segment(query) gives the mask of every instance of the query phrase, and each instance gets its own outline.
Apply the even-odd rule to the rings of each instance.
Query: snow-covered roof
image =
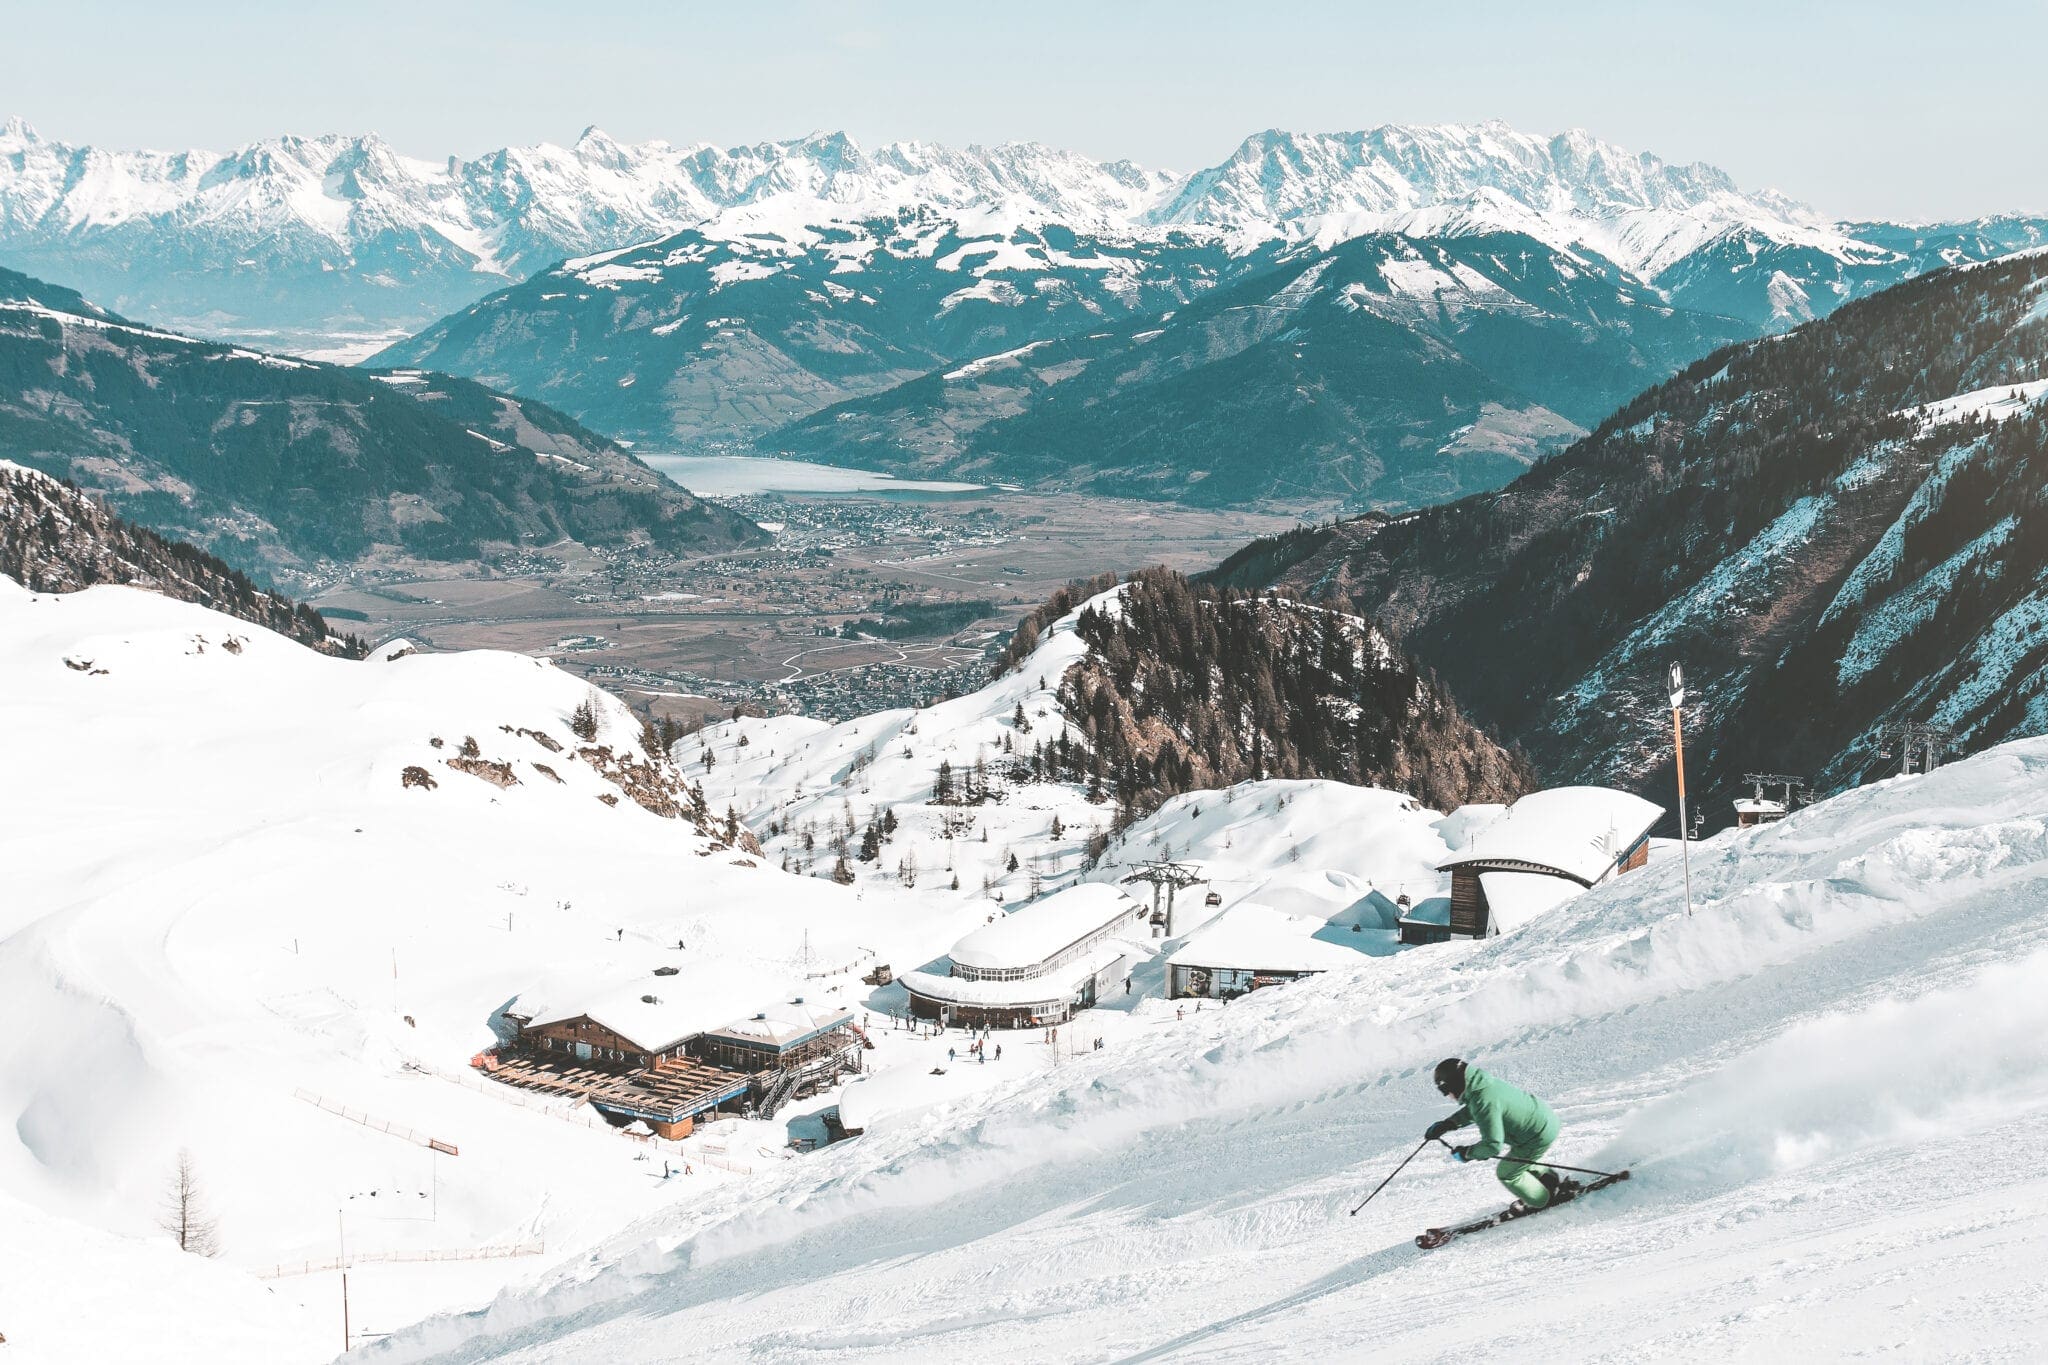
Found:
[[[1087,882],[1022,906],[960,939],[949,954],[954,963],[976,969],[1022,968],[1044,962],[1072,944],[1127,917],[1134,919],[1144,914],[1142,906],[1114,885]]]
[[[1483,872],[1479,878],[1488,909],[1490,927],[1497,932],[1509,932],[1580,894],[1584,888],[1563,878],[1541,873],[1505,872]]]
[[[673,977],[646,976],[584,996],[559,996],[541,1002],[517,1001],[506,1009],[509,1015],[531,1018],[534,1027],[586,1017],[649,1051],[659,1052],[760,1009],[764,983],[713,970],[686,971]],[[777,1016],[803,1008],[784,1004],[769,1012]]]
[[[779,1049],[793,1046],[811,1037],[847,1023],[853,1017],[850,1009],[831,1005],[812,1005],[797,1001],[791,1001],[743,1019],[706,1030],[707,1035],[732,1038],[744,1042],[773,1046]]]
[[[1119,941],[1109,940],[1079,957],[1041,975],[1019,980],[975,980],[921,971],[903,972],[897,979],[911,994],[954,1004],[990,1007],[1042,1005],[1069,1001],[1086,981],[1119,960],[1137,955],[1137,950]]]
[[[1768,799],[1739,798],[1734,801],[1734,808],[1738,814],[1761,815],[1784,815],[1788,810],[1783,802]]]
[[[1450,920],[1451,900],[1447,895],[1427,898],[1415,903],[1400,914],[1400,922],[1434,926],[1448,927]]]
[[[1335,942],[1315,936],[1333,928],[1327,919],[1319,916],[1289,915],[1265,905],[1245,902],[1231,908],[1167,959],[1173,966],[1284,972],[1319,972],[1360,962],[1366,936],[1340,929]],[[1360,940],[1356,945],[1344,941],[1347,937]],[[1376,945],[1382,940],[1376,935],[1370,941]]]
[[[1547,869],[1587,887],[1596,882],[1643,837],[1664,811],[1660,806],[1628,793],[1604,787],[1577,786],[1543,790],[1523,796],[1472,838],[1455,856],[1439,865],[1441,870],[1473,866],[1518,866],[1523,870]]]

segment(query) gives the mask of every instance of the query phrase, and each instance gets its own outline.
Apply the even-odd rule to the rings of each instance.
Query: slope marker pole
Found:
[[[1686,914],[1689,919],[1693,913],[1689,864],[1689,834],[1687,818],[1682,729],[1682,711],[1686,696],[1682,666],[1674,662],[1669,667],[1670,700],[1673,720],[1678,798],[1679,830],[1684,878]]]

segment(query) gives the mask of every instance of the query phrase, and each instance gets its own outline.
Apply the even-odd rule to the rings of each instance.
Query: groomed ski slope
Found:
[[[2048,1342],[2048,1221],[2048,773],[2048,741],[2028,739],[1926,775],[1866,786],[1752,834],[1726,835],[1694,850],[1695,917],[1685,918],[1676,863],[1663,859],[1502,939],[1399,954],[1179,1018],[1161,1002],[1121,1045],[645,1219],[586,1260],[475,1315],[427,1323],[369,1352],[376,1359],[868,1361],[1401,1360],[2037,1359]],[[1502,1202],[1490,1173],[1425,1155],[1357,1219],[1346,1213],[1446,1109],[1428,1085],[1429,1065],[1456,1052],[1548,1096],[1564,1121],[1559,1161],[1635,1168],[1633,1181],[1573,1205],[1424,1254],[1410,1240],[1423,1227],[1485,1212]]]

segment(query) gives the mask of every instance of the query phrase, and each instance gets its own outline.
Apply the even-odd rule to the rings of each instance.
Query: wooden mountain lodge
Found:
[[[562,1010],[514,1003],[502,1015],[517,1032],[510,1042],[476,1059],[480,1068],[493,1078],[526,1089],[580,1098],[618,1125],[641,1122],[660,1137],[679,1138],[690,1134],[699,1115],[719,1109],[770,1118],[787,1100],[828,1086],[843,1074],[861,1070],[860,1050],[869,1044],[844,1007],[807,1005],[801,997],[743,1020],[708,1028],[701,1024],[703,1005],[669,977]]]
[[[1482,938],[1517,928],[1588,889],[1647,863],[1649,833],[1664,809],[1635,795],[1601,787],[1565,787],[1530,793],[1512,804],[1455,856],[1438,866],[1453,878],[1447,915],[1404,915],[1399,922],[1400,940],[1409,944],[1442,942],[1454,937]]]

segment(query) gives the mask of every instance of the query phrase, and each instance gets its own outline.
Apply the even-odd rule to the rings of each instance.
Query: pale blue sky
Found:
[[[224,147],[277,132],[377,131],[405,152],[429,158],[545,139],[565,143],[592,122],[620,138],[735,143],[842,127],[867,144],[908,136],[955,143],[1028,139],[1180,169],[1216,162],[1257,129],[1338,130],[1390,122],[1501,119],[1538,133],[1579,125],[1632,149],[1720,164],[1747,186],[1774,186],[1837,216],[1948,217],[2048,206],[2047,0],[1916,5],[1892,0],[1695,4],[1465,0],[1461,3],[1117,3],[735,2],[731,4],[429,0],[258,4],[240,0],[0,0],[0,114],[19,112],[49,136],[121,147]]]

